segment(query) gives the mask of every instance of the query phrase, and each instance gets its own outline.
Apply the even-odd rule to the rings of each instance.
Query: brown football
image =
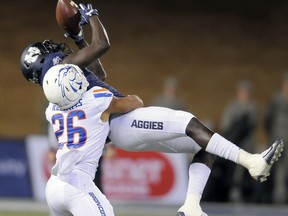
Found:
[[[81,15],[78,9],[78,5],[74,2],[71,0],[58,0],[58,2],[56,8],[56,19],[59,26],[63,28],[65,32],[71,33],[73,34],[77,34],[80,32],[80,28],[79,23],[81,19]]]

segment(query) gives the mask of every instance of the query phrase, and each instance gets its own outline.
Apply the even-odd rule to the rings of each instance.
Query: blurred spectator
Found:
[[[167,77],[164,81],[162,92],[162,93],[157,96],[156,97],[152,102],[152,105],[157,106],[165,107],[177,110],[186,110],[186,105],[184,101],[178,96],[178,80],[174,77]]]
[[[220,129],[222,131],[223,135],[230,139],[233,142],[237,143],[237,145],[247,150],[251,151],[255,151],[255,131],[257,123],[257,109],[256,105],[252,96],[252,84],[248,81],[244,80],[239,82],[236,87],[236,98],[229,103],[226,107],[223,113],[222,118]]]
[[[283,77],[282,84],[280,91],[274,95],[269,104],[266,113],[264,121],[264,125],[267,135],[269,143],[273,143],[275,139],[283,139],[285,144],[288,140],[288,73],[285,73]],[[273,200],[276,203],[288,203],[288,185],[287,187],[288,181],[288,148],[284,148],[283,155],[275,168],[274,172],[272,173],[274,181]]]
[[[236,97],[228,104],[223,112],[222,118],[220,126],[220,130],[223,136],[244,149],[251,152],[255,151],[255,131],[257,123],[257,108],[252,96],[252,84],[248,81],[244,80],[239,82],[236,87]],[[209,196],[207,201],[217,201],[226,202],[230,201],[239,202],[253,202],[257,200],[253,185],[254,181],[244,169],[231,163],[226,163],[222,158],[217,158],[213,167],[213,171],[211,174],[209,183],[211,188],[216,188],[220,193],[215,193]],[[224,179],[223,176],[227,176]]]
[[[256,130],[257,122],[257,107],[252,96],[252,84],[246,80],[241,80],[236,87],[236,97],[225,109],[223,113],[221,125],[221,129],[223,136],[235,143],[240,147],[248,151],[255,152],[257,151],[256,138],[255,134]],[[257,188],[255,182],[243,168],[238,166],[237,167],[233,164],[230,165],[235,167],[235,169],[230,169],[227,177],[232,176],[231,189],[229,192],[229,200],[236,202],[258,202],[258,191],[254,189]]]

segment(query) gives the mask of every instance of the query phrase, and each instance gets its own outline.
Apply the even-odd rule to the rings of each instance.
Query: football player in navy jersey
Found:
[[[110,132],[109,137],[115,145],[126,150],[133,151],[157,151],[173,153],[191,153],[195,155],[189,169],[189,181],[185,203],[177,212],[177,216],[203,216],[208,215],[202,211],[200,204],[201,197],[210,173],[216,155],[227,159],[243,166],[247,169],[252,177],[261,181],[265,181],[273,164],[280,156],[283,149],[283,145],[282,141],[276,141],[271,147],[261,154],[250,154],[211,130],[204,125],[192,114],[187,112],[160,107],[143,107],[123,115],[110,118]],[[72,52],[64,43],[55,43],[49,40],[32,44],[25,49],[21,57],[21,69],[23,74],[26,79],[38,84],[42,85],[43,78],[48,69],[57,64],[73,64],[79,66],[83,71],[89,83],[88,89],[94,86],[99,86],[107,89],[117,97],[124,96],[111,86],[102,81],[107,77],[99,59],[110,47],[109,40],[105,30],[98,17],[98,11],[94,9],[93,13],[85,11],[85,7],[80,7],[80,12],[86,21],[81,22],[83,26],[89,22],[92,29],[92,40],[88,47],[82,35],[69,35],[80,49],[76,52]]]

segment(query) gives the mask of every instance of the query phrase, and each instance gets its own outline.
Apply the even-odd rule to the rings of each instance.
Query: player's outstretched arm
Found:
[[[89,45],[85,39],[82,26],[87,24],[88,22],[89,24],[89,16],[86,14],[90,14],[93,13],[98,16],[98,11],[95,9],[93,9],[91,4],[89,4],[89,7],[82,4],[79,5],[81,16],[81,20],[80,24],[83,25],[80,27],[81,29],[78,35],[74,35],[71,33],[66,32],[64,35],[74,40],[75,43],[79,49],[80,50],[88,46]],[[87,68],[97,75],[98,78],[103,81],[107,79],[107,75],[101,63],[100,59],[95,59],[91,64],[87,66]],[[107,33],[103,26],[102,26],[108,42],[109,44]],[[92,21],[91,26],[93,23]],[[105,37],[104,40],[106,40]]]
[[[93,63],[97,59],[98,59],[109,49],[110,45],[109,39],[105,29],[98,17],[98,13],[96,9],[92,9],[91,6],[89,8],[80,3],[80,12],[82,16],[81,25],[85,25],[89,22],[91,26],[92,30],[92,40],[88,47],[86,43],[83,36],[83,40],[78,40],[77,44],[79,48],[84,47],[76,52],[64,58],[63,63],[69,63],[78,65],[80,67],[87,67]]]

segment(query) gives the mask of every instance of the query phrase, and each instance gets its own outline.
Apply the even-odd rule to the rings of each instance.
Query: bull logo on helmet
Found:
[[[59,74],[58,75],[58,84],[60,88],[61,86],[62,97],[64,97],[68,100],[71,101],[75,101],[83,92],[82,85],[83,87],[83,75],[73,67],[69,66],[68,66],[61,69]]]

